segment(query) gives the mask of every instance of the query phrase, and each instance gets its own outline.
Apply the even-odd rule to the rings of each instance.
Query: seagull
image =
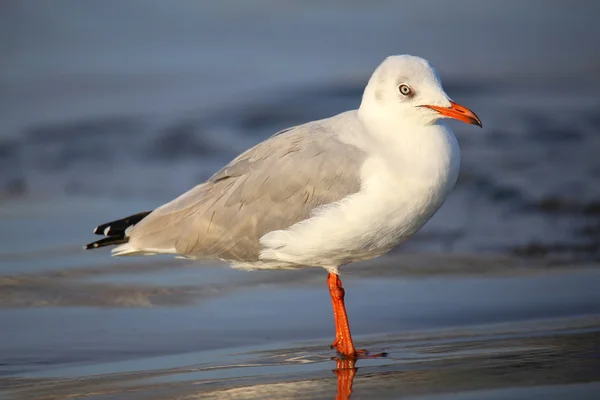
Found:
[[[207,180],[173,200],[153,210],[139,213],[100,225],[93,232],[106,237],[85,246],[88,250],[118,244],[112,251],[113,256],[171,254],[184,258],[222,260],[236,268],[250,270],[322,267],[328,271],[327,283],[332,302],[335,327],[335,339],[332,344],[340,356],[350,359],[368,356],[367,350],[356,350],[352,338],[344,301],[345,291],[339,276],[341,265],[381,256],[416,233],[438,210],[454,187],[459,172],[460,152],[455,136],[442,120],[449,118],[483,127],[480,119],[470,110],[452,101],[445,92],[436,71],[425,59],[409,55],[395,55],[387,58],[377,67],[366,85],[359,108],[283,130],[241,154]]]

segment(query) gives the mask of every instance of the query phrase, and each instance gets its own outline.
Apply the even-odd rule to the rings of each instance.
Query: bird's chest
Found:
[[[357,199],[354,209],[365,231],[359,236],[363,242],[362,246],[369,248],[374,251],[384,253],[402,241],[410,237],[426,223],[441,206],[451,191],[457,179],[459,164],[459,160],[454,154],[448,153],[431,162],[422,159],[412,163],[408,168],[406,164],[386,163],[384,159],[373,160],[372,170],[377,172],[369,175],[364,184],[364,191],[361,199]]]

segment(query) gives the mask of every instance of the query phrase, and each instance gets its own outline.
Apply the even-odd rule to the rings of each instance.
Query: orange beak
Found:
[[[451,101],[450,100],[451,106],[449,107],[445,107],[425,105],[423,107],[429,108],[438,112],[442,115],[446,117],[456,119],[469,124],[473,124],[482,127],[481,121],[474,112],[465,107]]]

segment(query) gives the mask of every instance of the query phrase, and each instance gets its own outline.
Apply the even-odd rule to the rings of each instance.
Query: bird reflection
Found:
[[[332,371],[337,377],[337,393],[336,400],[349,400],[352,392],[353,381],[357,370],[357,368],[355,367],[356,359],[344,359],[339,357],[335,359],[336,361],[336,369]]]

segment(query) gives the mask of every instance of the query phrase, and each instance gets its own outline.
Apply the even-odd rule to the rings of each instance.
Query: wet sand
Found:
[[[461,398],[499,399],[504,398],[592,398],[600,388],[597,374],[600,362],[597,357],[599,318],[573,318],[522,323],[512,323],[408,332],[400,335],[373,335],[359,338],[359,345],[390,351],[390,357],[383,359],[357,361],[357,369],[336,370],[336,363],[319,340],[212,351],[186,353],[109,363],[81,365],[20,374],[2,379],[2,385],[15,399],[107,398],[190,399],[194,398],[255,399],[273,398],[330,399],[349,392],[350,385],[343,380],[355,372],[351,398],[379,398],[392,399],[407,396],[430,399],[456,398],[458,392]]]

